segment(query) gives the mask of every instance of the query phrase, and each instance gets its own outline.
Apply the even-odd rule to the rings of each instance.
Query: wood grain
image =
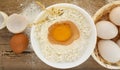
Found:
[[[12,52],[10,47],[9,46],[9,41],[11,37],[14,34],[10,33],[6,28],[2,30],[0,30],[0,70],[58,70],[60,69],[53,68],[47,65],[40,60],[35,54],[32,49],[28,48],[29,49],[25,51],[21,54],[17,55]],[[38,0],[40,1],[44,4],[45,4],[46,7],[53,4],[58,3],[64,2],[71,3],[75,4],[83,8],[90,14],[91,14],[92,17],[94,13],[101,7],[105,4],[105,0]],[[17,13],[21,11],[23,7],[27,5],[27,4],[31,2],[31,0],[0,0],[0,10],[1,10],[5,12],[10,15],[11,14],[15,12],[17,12]],[[108,70],[102,67],[93,60],[91,56],[86,62],[74,68],[70,69],[67,70]],[[22,6],[20,5],[23,4]]]

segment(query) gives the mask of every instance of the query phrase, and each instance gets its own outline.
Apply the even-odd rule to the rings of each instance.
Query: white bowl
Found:
[[[34,33],[35,27],[33,26],[31,30],[31,41],[32,47],[35,53],[39,58],[40,59],[45,63],[50,66],[57,68],[64,69],[75,67],[81,64],[87,60],[89,58],[93,51],[95,47],[96,41],[96,37],[97,37],[96,33],[96,29],[93,21],[91,17],[86,11],[79,7],[75,5],[66,3],[59,3],[61,4],[56,4],[48,7],[47,9],[51,8],[52,7],[61,6],[70,7],[74,8],[78,10],[83,14],[90,24],[92,29],[91,28],[92,32],[90,38],[89,38],[91,43],[89,44],[88,45],[87,50],[86,48],[85,53],[82,54],[84,55],[77,60],[73,62],[59,63],[55,63],[51,62],[44,58],[44,57],[41,52],[39,46],[38,48],[39,45],[37,40],[36,39],[35,37],[34,39]],[[37,22],[40,18],[42,13],[43,15],[44,11],[42,11],[38,16],[38,17],[35,22]]]

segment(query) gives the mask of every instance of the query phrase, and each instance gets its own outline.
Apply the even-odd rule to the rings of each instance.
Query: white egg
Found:
[[[116,41],[118,42],[116,42],[120,48],[120,39],[118,40]]]
[[[3,29],[6,25],[5,21],[7,20],[8,16],[7,14],[1,11],[0,12],[0,29]]]
[[[109,62],[114,63],[118,62],[120,59],[120,48],[114,41],[110,40],[100,40],[98,43],[98,49],[100,54],[103,58]]]
[[[112,9],[109,15],[109,19],[115,24],[119,26],[120,26],[120,7],[115,7],[117,8]]]
[[[110,22],[108,21],[100,21],[96,23],[97,34],[98,36],[99,37],[103,39],[111,39],[117,36],[118,32],[118,30],[116,26]]]
[[[9,16],[6,22],[6,25],[9,31],[13,33],[20,33],[24,31],[27,26],[27,24],[30,22],[26,19],[27,18],[23,16],[18,14],[13,14]]]

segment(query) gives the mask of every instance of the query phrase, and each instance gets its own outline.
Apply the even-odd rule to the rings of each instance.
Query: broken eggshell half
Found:
[[[0,12],[0,29],[3,29],[6,25],[5,21],[7,20],[8,16],[7,14],[1,11]]]
[[[19,14],[13,14],[9,16],[6,22],[7,29],[11,32],[17,34],[15,33],[20,33],[24,31],[26,28],[29,22],[26,17]]]

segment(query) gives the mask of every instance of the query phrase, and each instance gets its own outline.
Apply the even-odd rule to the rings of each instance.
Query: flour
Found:
[[[33,2],[31,3],[26,7],[25,7],[21,13],[19,14],[26,16],[31,23],[32,23],[41,11],[40,7],[35,3]]]

